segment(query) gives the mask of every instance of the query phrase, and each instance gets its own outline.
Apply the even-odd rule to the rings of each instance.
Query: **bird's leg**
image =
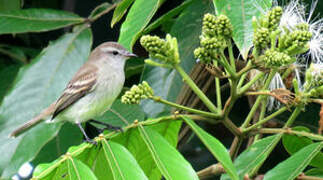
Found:
[[[114,130],[118,131],[122,131],[120,132],[124,131],[122,129],[122,127],[116,126],[114,126],[110,124],[103,122],[91,119],[91,120],[88,121],[96,124],[104,125],[106,127],[102,129],[102,131],[106,129]]]
[[[76,123],[77,125],[80,129],[84,136],[86,140],[86,142],[96,145],[97,145],[97,142],[89,138],[86,133],[81,124],[82,123]]]

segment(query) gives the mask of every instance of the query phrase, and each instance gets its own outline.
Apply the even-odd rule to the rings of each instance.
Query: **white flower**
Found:
[[[280,88],[286,89],[286,88],[280,74],[278,73],[277,72],[270,83],[269,88],[270,91],[277,89],[281,89]],[[268,101],[267,102],[267,110],[269,111],[279,108],[280,104],[279,100],[278,102],[274,97],[269,97]]]
[[[300,0],[294,0],[296,1],[291,1],[288,5],[283,8],[284,10],[281,19],[280,26],[283,31],[284,31],[284,27],[288,29],[289,31],[293,31],[297,25],[298,24],[300,24],[305,23],[309,25],[309,30],[312,34],[312,38],[309,42],[309,51],[307,54],[307,59],[310,57],[313,63],[319,63],[317,64],[323,63],[323,26],[323,18],[319,19],[315,18],[312,17],[317,4],[318,0],[312,2],[311,9],[310,7],[310,11],[307,15],[306,10],[306,6],[299,1]]]

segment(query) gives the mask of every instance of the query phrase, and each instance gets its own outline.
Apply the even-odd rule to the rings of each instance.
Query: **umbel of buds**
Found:
[[[201,62],[206,63],[210,63],[215,58],[218,53],[222,51],[227,47],[227,43],[226,41],[232,37],[232,33],[233,29],[229,19],[227,16],[223,15],[215,16],[209,13],[204,15],[202,29],[202,34],[200,37],[200,47],[194,50],[194,54],[196,58],[198,58]]]
[[[162,39],[157,36],[153,36],[147,35],[141,37],[140,42],[143,47],[148,51],[151,58],[159,59],[160,60],[164,63],[169,64],[176,64],[180,63],[180,60],[178,51],[178,47],[176,38],[172,38],[168,33],[165,38],[167,39]]]
[[[306,52],[309,48],[308,42],[309,42],[312,36],[312,33],[308,31],[308,26],[306,30],[303,29],[307,27],[305,25],[301,26],[301,25],[296,28],[298,29],[291,32],[288,32],[281,37],[279,43],[278,48],[281,50],[286,52],[290,55],[300,54]]]
[[[307,91],[310,89],[315,89],[317,88],[322,89],[323,87],[323,64],[312,64],[311,63],[310,68],[307,69],[305,79],[304,89]],[[322,90],[321,92],[323,93]]]
[[[280,21],[283,11],[281,7],[279,6],[274,7],[271,11],[270,10],[267,16],[268,18],[268,29],[271,31],[275,31],[278,27],[280,23]]]
[[[232,25],[228,17],[224,15],[215,16],[209,13],[208,13],[204,15],[203,22],[202,31],[202,35],[206,37],[223,36],[229,38],[231,38],[232,34],[232,29],[233,31]]]
[[[264,49],[269,46],[270,42],[270,33],[268,28],[258,28],[254,34],[254,37],[253,42],[255,47],[259,49]]]
[[[125,104],[139,104],[140,102],[140,100],[149,98],[150,97],[154,94],[152,89],[146,81],[144,81],[140,84],[132,86],[130,90],[126,91],[124,95],[121,98],[121,102]]]
[[[292,58],[288,55],[282,52],[281,52],[274,50],[269,49],[265,51],[264,55],[263,55],[259,58],[263,61],[266,68],[278,68],[278,67],[290,64],[297,59],[293,58]]]

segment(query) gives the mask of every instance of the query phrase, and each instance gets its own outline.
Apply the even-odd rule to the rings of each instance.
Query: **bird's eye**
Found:
[[[118,55],[119,54],[118,51],[113,51],[112,54],[114,55]]]

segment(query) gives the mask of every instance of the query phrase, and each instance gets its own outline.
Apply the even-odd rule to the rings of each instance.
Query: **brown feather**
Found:
[[[88,93],[92,91],[96,82],[96,75],[97,69],[94,65],[88,64],[87,63],[87,67],[83,66],[76,74],[73,79],[69,82],[66,88],[63,93],[57,101],[56,105],[55,106],[55,110],[53,114],[52,119],[53,119],[60,113],[83,97]]]

